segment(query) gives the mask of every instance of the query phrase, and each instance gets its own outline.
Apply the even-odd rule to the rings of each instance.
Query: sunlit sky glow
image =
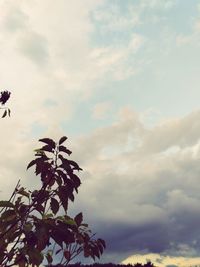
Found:
[[[84,170],[82,177],[82,185],[76,201],[71,207],[71,214],[82,211],[91,228],[107,241],[107,249],[101,262],[134,262],[133,255],[142,255],[145,259],[151,256],[158,258],[162,267],[170,264],[166,258],[171,259],[173,264],[181,267],[185,260],[189,266],[195,262],[200,255],[200,138],[200,112],[199,108],[200,90],[200,2],[196,0],[61,0],[31,0],[0,1],[0,72],[1,90],[10,90],[12,95],[9,105],[12,111],[12,118],[1,120],[0,144],[1,148],[0,168],[1,192],[2,198],[9,196],[19,177],[27,187],[34,188],[39,182],[32,173],[26,171],[27,163],[33,158],[33,149],[38,146],[37,140],[43,137],[58,138],[63,135],[69,136],[69,147],[73,151],[72,158],[78,161]]]

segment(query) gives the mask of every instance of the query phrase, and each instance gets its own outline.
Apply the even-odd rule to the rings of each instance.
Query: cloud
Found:
[[[141,152],[143,149],[145,153],[149,153],[162,151],[174,146],[182,147],[186,147],[195,144],[199,140],[200,132],[200,126],[198,121],[200,114],[199,110],[194,112],[184,117],[182,120],[178,119],[173,119],[169,121],[155,127],[151,130],[146,135],[144,139],[143,148],[141,146]],[[162,141],[160,142],[157,140],[161,140],[162,137]]]
[[[100,76],[104,77],[105,74],[106,78],[109,74],[109,79],[111,78],[114,80],[123,80],[127,78],[132,75],[136,74],[138,70],[139,62],[135,61],[135,64],[129,64],[130,58],[134,58],[138,50],[143,46],[145,40],[142,35],[136,34],[132,34],[127,42],[117,45],[111,45],[104,47],[98,47],[93,49],[90,55],[91,59],[94,64],[93,66],[96,72]]]
[[[118,121],[107,127],[95,131],[88,136],[83,136],[71,144],[75,158],[84,169],[83,184],[73,208],[74,212],[83,211],[98,233],[106,239],[108,246],[105,258],[110,254],[118,252],[118,259],[122,260],[124,253],[129,253],[145,251],[149,253],[167,253],[172,256],[190,256],[189,252],[193,251],[193,257],[199,254],[200,234],[198,223],[200,218],[198,181],[200,172],[199,161],[200,150],[199,141],[199,111],[193,112],[185,117],[164,121],[159,125],[155,126],[150,129],[141,123],[139,114],[126,107],[119,112]]]

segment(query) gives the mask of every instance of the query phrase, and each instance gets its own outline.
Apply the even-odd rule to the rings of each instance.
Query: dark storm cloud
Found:
[[[197,256],[200,251],[200,229],[199,227],[200,215],[195,212],[191,212],[191,210],[186,210],[180,214],[177,210],[177,213],[172,215],[167,222],[152,223],[148,223],[135,226],[134,225],[117,222],[101,221],[93,221],[91,225],[95,225],[94,231],[98,233],[98,236],[102,237],[106,240],[107,248],[102,261],[105,262],[114,255],[115,255],[116,262],[120,262],[129,256],[140,253],[157,253],[165,255],[169,253],[172,256]],[[185,251],[184,246],[178,246],[181,244],[187,245],[186,249]],[[193,250],[192,254],[189,252]],[[137,217],[137,214],[133,215]]]

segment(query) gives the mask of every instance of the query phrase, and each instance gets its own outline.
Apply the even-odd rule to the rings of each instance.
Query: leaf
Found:
[[[7,110],[5,110],[2,116],[2,118],[6,117],[7,114]]]
[[[83,220],[83,217],[82,212],[78,214],[74,217],[74,219],[75,221],[78,226],[80,226]]]
[[[16,214],[14,210],[6,210],[6,211],[2,213],[1,218],[1,220],[10,221],[12,221],[15,217],[16,219]]]
[[[75,235],[75,233],[71,231],[71,227],[69,227],[66,223],[59,221],[58,220],[57,232],[61,237],[63,242],[66,244],[67,242],[67,244],[72,243],[75,241],[74,233]]]
[[[64,188],[63,186],[59,188],[58,195],[62,204],[63,207],[66,212],[68,208],[68,193],[65,187]]]
[[[7,91],[2,91],[1,94],[0,99],[0,103],[3,105],[7,102],[10,97],[11,92],[10,94],[10,92],[6,90]]]
[[[64,146],[60,145],[59,148],[60,153],[61,152],[65,152],[66,153],[70,156],[72,153],[73,152],[69,150]]]
[[[10,118],[11,111],[12,110],[8,109],[8,115]]]
[[[70,160],[67,160],[69,164],[73,166],[75,170],[79,170],[78,171],[83,169],[81,168],[80,168],[78,164],[74,161]]]
[[[42,147],[41,150],[43,151],[52,152],[53,150],[52,151],[52,146],[48,145],[46,145]]]
[[[63,235],[59,232],[54,230],[54,232],[53,230],[50,234],[51,236],[57,244],[61,247],[63,247]]]
[[[36,164],[36,160],[33,160],[28,164],[27,169],[28,169],[34,165]]]
[[[74,202],[74,197],[73,193],[69,195],[69,199],[73,202]]]
[[[93,255],[99,258],[100,258],[100,254],[101,254],[98,247],[96,246],[92,247],[92,249]]]
[[[74,174],[70,175],[70,177],[74,184],[75,188],[78,188],[81,184],[81,183],[80,179],[77,175]]]
[[[28,250],[28,255],[30,259],[31,262],[29,262],[33,264],[34,267],[34,265],[38,266],[42,263],[43,259],[43,256],[38,249],[34,248],[30,248],[32,249]]]
[[[98,247],[101,254],[103,253],[103,248],[101,244],[98,244]]]
[[[50,204],[52,212],[55,214],[58,212],[59,208],[59,203],[55,198],[51,198],[51,200]]]
[[[104,240],[99,238],[98,241],[101,242],[101,243],[105,250],[106,247],[106,244]]]
[[[66,141],[68,139],[66,138],[68,137],[64,136],[62,137],[61,137],[59,141],[59,145],[60,145]]]
[[[0,207],[7,207],[14,208],[13,202],[12,204],[10,201],[0,201]]]
[[[55,148],[56,144],[55,143],[52,139],[48,138],[41,138],[43,139],[39,139],[39,141],[43,142],[52,147],[53,148]]]

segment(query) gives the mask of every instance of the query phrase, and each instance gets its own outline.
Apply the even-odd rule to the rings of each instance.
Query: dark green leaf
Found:
[[[7,114],[7,110],[5,110],[2,116],[2,118],[6,117]]]
[[[82,170],[82,168],[80,168],[78,164],[74,161],[70,160],[66,160],[69,162],[67,163],[71,165],[75,168],[73,169],[80,171],[78,170]]]
[[[55,214],[58,212],[59,208],[59,203],[55,198],[51,198],[51,200],[50,204],[52,212]]]
[[[59,147],[59,151],[62,152],[64,152],[68,154],[68,155],[72,155],[70,154],[73,153],[64,146],[60,145]]]
[[[0,201],[0,207],[9,207],[14,208],[13,202],[12,204],[10,201]]]
[[[43,142],[52,147],[53,148],[55,148],[56,144],[55,143],[52,139],[48,138],[41,138],[43,139],[39,139],[39,141]]]
[[[99,258],[100,258],[100,252],[98,247],[97,246],[93,246],[92,249],[93,255]]]
[[[69,195],[69,199],[73,202],[74,202],[74,195],[72,193]]]
[[[58,232],[60,231],[53,230],[50,234],[51,236],[57,244],[61,247],[63,247],[63,237],[62,233]]]
[[[62,186],[59,188],[58,195],[59,197],[63,207],[65,210],[65,212],[68,208],[68,192],[66,188]]]
[[[1,220],[10,221],[12,221],[15,217],[16,219],[16,214],[14,210],[6,210],[6,211],[2,213],[1,218]]]
[[[99,246],[98,247],[101,254],[103,253],[103,247],[101,243],[97,245]]]
[[[83,220],[83,217],[82,212],[78,214],[74,217],[74,219],[75,221],[78,226],[80,226]]]
[[[60,145],[68,139],[66,138],[68,137],[65,136],[61,137],[59,141],[59,145]]]
[[[42,263],[43,259],[43,256],[38,249],[34,248],[33,248],[29,250],[28,251],[28,255],[32,264],[38,266]]]
[[[36,165],[36,160],[33,160],[28,164],[27,169],[28,169],[34,165],[35,163]]]
[[[52,152],[53,151],[52,146],[48,145],[46,145],[42,147],[41,150],[43,151]]]
[[[106,247],[106,244],[104,240],[99,238],[98,241],[101,242],[101,243],[105,250]]]

